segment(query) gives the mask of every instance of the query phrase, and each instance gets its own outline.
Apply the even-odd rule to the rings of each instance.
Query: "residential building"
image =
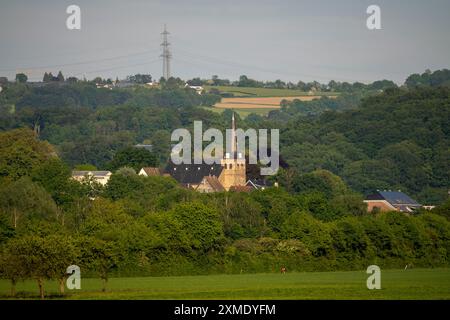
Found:
[[[400,191],[388,191],[378,191],[375,193],[367,196],[365,201],[363,202],[367,203],[368,211],[371,212],[375,210],[382,211],[397,211],[411,213],[418,209],[422,207],[418,202],[414,200],[404,193]]]
[[[77,181],[81,182],[86,181],[93,180],[99,183],[104,186],[107,184],[112,174],[110,171],[73,171],[72,174],[72,178]]]
[[[151,144],[137,144],[133,146],[137,148],[142,148],[148,151],[152,152],[153,148],[153,145]]]
[[[161,176],[162,174],[161,170],[159,168],[155,167],[143,167],[139,172],[138,174],[146,177],[153,176]]]

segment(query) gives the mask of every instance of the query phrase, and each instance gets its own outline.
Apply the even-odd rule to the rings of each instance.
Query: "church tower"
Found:
[[[246,160],[244,154],[238,153],[237,148],[237,141],[235,119],[234,112],[232,116],[231,137],[231,147],[230,153],[226,152],[224,159],[221,160],[222,171],[218,179],[227,192],[232,186],[244,186],[246,183]]]

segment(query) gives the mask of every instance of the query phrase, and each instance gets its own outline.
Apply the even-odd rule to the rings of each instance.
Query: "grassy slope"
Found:
[[[299,273],[275,274],[217,275],[205,276],[126,278],[114,278],[110,279],[107,293],[100,292],[101,284],[100,279],[82,279],[82,291],[69,291],[67,298],[76,299],[450,299],[450,269],[413,269],[411,270],[382,270],[381,279],[382,290],[367,290],[366,285],[366,280],[368,276],[364,271]],[[21,297],[37,297],[37,285],[31,281],[19,283],[17,289]],[[2,298],[6,298],[9,291],[9,281],[0,280],[0,294]],[[51,293],[57,293],[57,286],[55,282],[49,282],[45,288]]]
[[[218,89],[223,92],[233,93],[235,97],[268,97],[299,96],[308,95],[308,93],[300,90],[288,89],[281,89],[263,88],[243,87],[221,86],[203,86],[208,91],[212,88]],[[317,92],[313,95],[335,95],[338,93],[326,92]]]

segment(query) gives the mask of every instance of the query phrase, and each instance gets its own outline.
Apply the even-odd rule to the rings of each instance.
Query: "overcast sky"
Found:
[[[40,80],[45,70],[56,74],[60,69],[66,77],[70,75],[91,79],[95,76],[122,78],[129,74],[148,73],[158,79],[162,75],[161,44],[161,32],[165,23],[169,31],[172,54],[172,75],[186,79],[194,77],[209,78],[213,75],[234,80],[242,74],[261,80],[312,81],[326,82],[330,80],[371,82],[375,80],[389,79],[402,83],[409,74],[450,67],[450,1],[446,0],[372,0],[320,0],[316,1],[288,0],[168,0],[164,1],[142,0],[68,0],[0,0],[0,75],[13,79],[16,72],[25,72],[31,80]],[[367,30],[366,25],[366,9],[371,3],[381,6],[382,30]],[[81,7],[81,30],[67,30],[66,25],[66,7],[74,3]]]

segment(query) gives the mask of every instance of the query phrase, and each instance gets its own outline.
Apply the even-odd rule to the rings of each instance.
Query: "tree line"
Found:
[[[446,199],[449,177],[449,134],[445,120],[449,118],[449,91],[447,87],[424,86],[398,87],[375,93],[358,92],[342,94],[335,99],[323,98],[311,101],[282,101],[280,110],[271,111],[267,116],[251,114],[244,119],[238,118],[238,126],[242,128],[280,128],[281,156],[289,172],[282,177],[297,176],[319,169],[325,169],[341,177],[354,190],[365,195],[379,189],[403,190],[421,203],[433,205],[442,203]],[[9,84],[0,95],[0,131],[21,127],[31,127],[41,138],[53,144],[61,158],[73,168],[78,165],[91,165],[104,170],[119,150],[140,143],[151,144],[160,165],[164,166],[170,151],[170,134],[176,128],[192,128],[193,121],[201,119],[205,127],[212,127],[224,130],[229,127],[231,109],[219,114],[208,108],[220,99],[219,95],[198,94],[193,90],[184,88],[179,79],[171,78],[159,88],[141,88],[109,90],[96,88],[94,84],[77,83],[61,86],[30,87],[20,84]],[[290,191],[296,186],[285,185]]]
[[[75,264],[81,268],[82,278],[97,277],[103,280],[102,290],[107,290],[107,280],[113,276],[141,276],[257,272],[277,272],[282,264],[292,271],[345,270],[360,269],[374,263],[383,268],[424,267],[448,266],[450,254],[450,201],[430,212],[424,210],[410,216],[398,212],[368,214],[360,196],[349,188],[343,180],[329,171],[317,170],[293,178],[295,188],[291,190],[282,186],[248,193],[226,192],[210,194],[203,194],[180,187],[171,177],[145,177],[137,175],[132,168],[155,161],[155,157],[143,157],[144,149],[137,154],[123,150],[111,164],[114,173],[106,187],[87,181],[80,183],[71,179],[71,168],[58,157],[54,146],[42,140],[31,129],[17,129],[0,133],[0,275],[11,282],[11,294],[16,294],[15,287],[19,280],[35,279],[40,297],[46,296],[45,280],[57,281],[63,295],[67,266]]]

